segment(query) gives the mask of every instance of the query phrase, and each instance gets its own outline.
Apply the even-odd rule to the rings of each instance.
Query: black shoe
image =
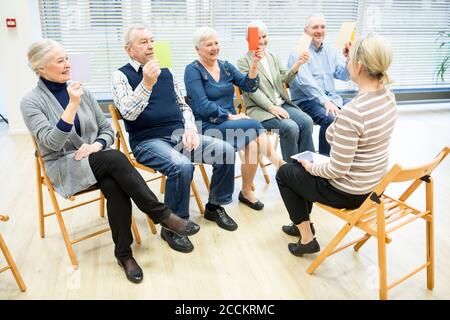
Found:
[[[313,240],[306,244],[301,244],[300,240],[296,243],[290,243],[288,244],[288,248],[291,253],[296,256],[303,256],[303,254],[310,254],[315,253],[320,251],[320,247],[319,244],[315,238]]]
[[[249,200],[245,198],[241,191],[239,194],[239,198],[238,196],[239,201],[247,205],[251,208],[255,210],[261,210],[264,208],[264,204],[261,202],[259,200],[254,203],[249,201]]]
[[[181,236],[176,233],[169,230],[165,228],[161,228],[161,235],[162,239],[166,241],[173,250],[185,253],[189,253],[189,252],[193,251],[194,247],[189,238],[185,236]]]
[[[237,223],[227,214],[223,207],[219,207],[218,209],[214,210],[210,210],[207,208],[205,208],[204,218],[211,221],[215,221],[218,225],[220,227],[224,229],[229,231],[233,231],[237,229],[238,227]]]
[[[188,219],[186,220],[183,219],[172,213],[159,224],[166,229],[181,236],[191,236],[195,234],[200,230],[200,226],[194,222]],[[179,220],[184,220],[184,221]]]
[[[128,280],[134,283],[140,283],[143,279],[143,272],[142,270],[133,257],[131,257],[131,258],[123,260],[124,261],[117,259],[118,263],[123,269]]]
[[[290,223],[292,224],[282,226],[282,231],[291,236],[296,236],[301,238],[300,232],[296,225],[294,223]],[[315,229],[313,225],[313,223],[310,223],[311,230],[313,235],[315,235]]]

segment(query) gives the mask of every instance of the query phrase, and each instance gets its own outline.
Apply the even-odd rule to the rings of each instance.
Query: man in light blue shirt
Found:
[[[308,62],[301,67],[296,77],[290,84],[290,90],[292,101],[311,117],[316,124],[320,125],[319,142],[319,152],[328,155],[330,151],[330,146],[326,140],[325,135],[328,126],[334,121],[334,117],[339,110],[343,105],[343,99],[335,91],[335,87],[334,78],[348,82],[349,78],[345,57],[348,57],[349,44],[344,48],[343,57],[335,48],[323,44],[326,32],[326,24],[324,16],[310,16],[304,29],[305,33],[312,37],[312,41],[309,50],[311,56]],[[298,58],[299,52],[291,52],[288,62],[288,69],[292,66]]]

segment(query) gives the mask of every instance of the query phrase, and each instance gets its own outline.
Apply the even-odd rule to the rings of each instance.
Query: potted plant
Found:
[[[450,66],[450,32],[440,31],[439,34],[438,38],[435,40],[440,43],[439,44],[439,49],[437,49],[441,52],[444,51],[444,55],[437,68],[437,72],[436,73],[437,79],[443,81],[441,82],[446,82],[445,79],[445,75],[447,70]]]

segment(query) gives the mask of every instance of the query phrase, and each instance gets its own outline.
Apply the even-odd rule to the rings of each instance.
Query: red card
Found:
[[[248,43],[249,51],[254,51],[258,49],[259,45],[259,31],[258,27],[249,27],[248,30]]]

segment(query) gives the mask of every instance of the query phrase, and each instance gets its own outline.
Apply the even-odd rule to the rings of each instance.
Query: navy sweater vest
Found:
[[[162,68],[156,83],[153,87],[147,106],[135,120],[131,121],[124,119],[125,127],[129,134],[130,145],[132,149],[143,141],[150,139],[171,136],[174,130],[180,129],[184,128],[182,112],[176,100],[176,95],[173,82],[173,77],[168,68]],[[127,78],[132,89],[135,90],[143,78],[142,69],[137,72],[129,63],[118,70],[124,73]]]

